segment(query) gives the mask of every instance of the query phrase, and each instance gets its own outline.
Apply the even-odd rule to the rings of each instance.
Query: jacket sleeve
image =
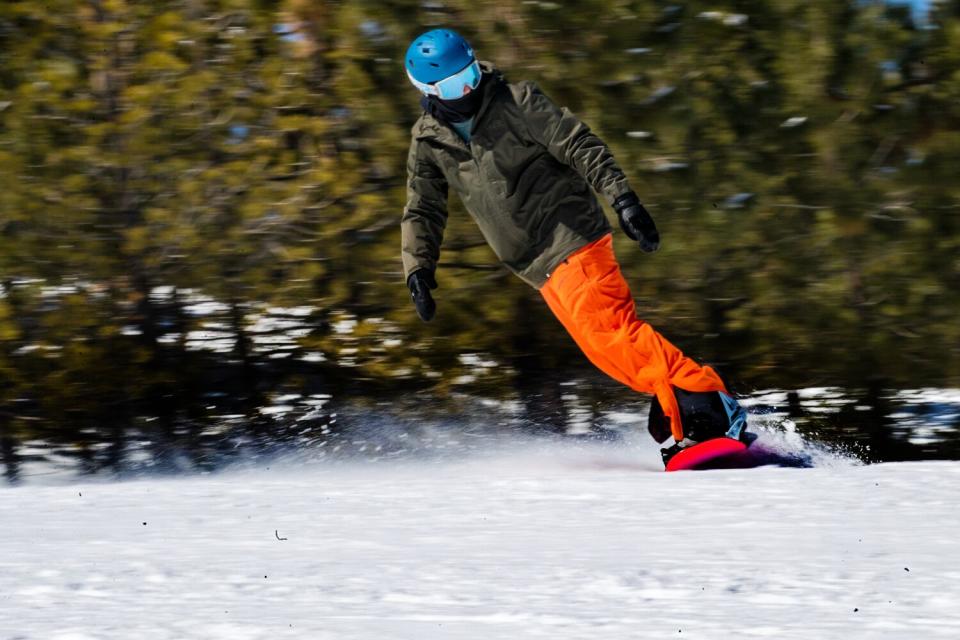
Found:
[[[575,168],[596,191],[604,196],[611,205],[617,198],[631,190],[625,175],[614,159],[608,146],[566,107],[560,108],[541,92],[534,82],[524,82],[519,85],[521,89],[519,104],[526,117],[531,135],[541,143],[557,160]]]
[[[431,157],[427,147],[415,139],[411,143],[407,164],[407,201],[401,220],[402,261],[405,281],[414,272],[420,269],[426,269],[433,273],[439,259],[439,251],[448,215],[447,208],[448,185],[444,176]]]

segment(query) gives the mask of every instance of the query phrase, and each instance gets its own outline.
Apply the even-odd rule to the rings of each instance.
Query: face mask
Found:
[[[426,96],[423,101],[425,108],[435,116],[448,122],[462,122],[474,116],[480,108],[484,91],[482,89],[482,81],[477,83],[476,88],[466,95],[454,100],[442,100],[434,95]]]

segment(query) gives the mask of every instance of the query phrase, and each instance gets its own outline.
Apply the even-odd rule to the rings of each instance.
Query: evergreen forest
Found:
[[[11,479],[34,443],[58,443],[93,470],[128,466],[129,442],[142,439],[155,461],[186,442],[201,447],[194,464],[203,467],[228,433],[267,443],[281,432],[315,429],[317,439],[337,431],[336,402],[406,403],[427,414],[465,396],[511,398],[553,411],[566,380],[624,402],[632,393],[596,375],[535,291],[502,268],[454,193],[437,278],[437,317],[429,324],[417,319],[401,271],[399,221],[405,202],[406,156],[420,101],[403,70],[403,54],[413,37],[434,26],[457,29],[510,80],[533,80],[557,103],[568,107],[605,140],[661,229],[662,249],[647,256],[617,229],[616,250],[642,316],[696,359],[716,365],[739,391],[833,387],[873,390],[960,386],[960,0],[933,1],[924,15],[898,4],[865,0],[579,0],[567,2],[480,0],[6,0],[0,4],[0,457]],[[269,410],[288,397],[313,400],[276,419]]]

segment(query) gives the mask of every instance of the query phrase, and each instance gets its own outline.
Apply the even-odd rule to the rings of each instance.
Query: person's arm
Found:
[[[524,110],[531,134],[558,160],[576,169],[595,191],[603,195],[616,212],[622,228],[631,239],[639,242],[641,249],[646,252],[656,251],[660,242],[659,233],[651,217],[629,185],[625,175],[614,159],[608,146],[567,108],[560,108],[541,92],[534,82],[526,82],[521,85],[520,107]]]
[[[429,290],[437,288],[435,274],[448,213],[447,208],[448,186],[444,175],[429,156],[427,149],[414,139],[411,144],[407,164],[407,201],[401,220],[401,253],[405,279],[418,314],[425,321],[432,320],[436,307]]]
[[[531,134],[558,160],[576,169],[595,190],[606,198],[609,204],[613,205],[617,199],[631,191],[626,176],[616,162],[608,146],[566,107],[560,108],[541,91],[534,82],[523,82],[521,86],[520,105],[526,115]]]
[[[402,258],[405,280],[418,270],[427,270],[432,278],[435,273],[447,218],[447,201],[448,187],[444,175],[429,156],[429,151],[415,139],[411,144],[407,165],[407,201],[401,220]]]

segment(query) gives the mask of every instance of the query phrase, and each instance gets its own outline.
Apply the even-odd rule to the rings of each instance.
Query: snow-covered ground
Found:
[[[960,638],[960,462],[862,465],[823,453],[814,468],[661,473],[652,445],[519,442],[510,451],[450,459],[331,463],[276,461],[267,467],[209,475],[0,489],[0,640],[172,639],[246,639],[601,638]]]

